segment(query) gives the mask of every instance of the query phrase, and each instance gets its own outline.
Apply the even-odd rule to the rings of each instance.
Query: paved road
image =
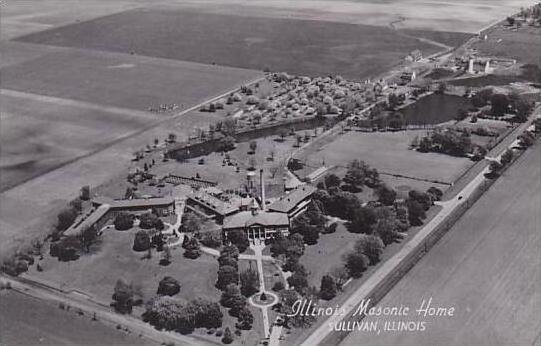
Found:
[[[452,199],[441,204],[442,208],[440,212],[431,220],[410,240],[402,247],[400,251],[382,265],[367,281],[351,294],[351,295],[342,305],[346,315],[352,313],[363,299],[367,299],[370,293],[381,283],[383,279],[390,275],[401,262],[418,246],[437,228],[442,224],[451,213],[467,200],[470,195],[485,181],[485,173],[488,173],[488,166],[479,173]],[[302,344],[304,346],[312,346],[322,344],[326,337],[331,334],[330,324],[335,325],[344,319],[345,315],[332,315],[325,320]],[[509,147],[512,147],[517,143],[514,141]],[[539,107],[535,114],[539,113]],[[500,155],[505,151],[501,150]]]

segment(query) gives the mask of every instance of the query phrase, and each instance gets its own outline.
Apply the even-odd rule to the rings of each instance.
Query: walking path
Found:
[[[392,274],[399,265],[408,258],[409,254],[421,244],[441,225],[446,221],[448,216],[450,215],[467,200],[486,179],[485,174],[489,172],[489,167],[485,167],[482,171],[475,176],[453,199],[438,203],[442,208],[440,212],[428,223],[408,242],[403,246],[401,250],[388,260],[359,287],[351,295],[341,306],[344,312],[344,314],[330,316],[313,331],[309,337],[305,339],[301,345],[306,346],[313,346],[322,344],[325,339],[332,331],[329,325],[335,325],[353,312],[353,311],[363,299],[368,299],[376,289],[388,276]],[[513,148],[518,144],[518,140],[514,140],[508,147],[501,150],[496,159],[500,159],[502,154],[509,148]],[[540,109],[538,108],[535,113],[538,113]]]

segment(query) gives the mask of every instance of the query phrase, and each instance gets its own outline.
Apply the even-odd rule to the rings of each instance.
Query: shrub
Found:
[[[169,276],[165,276],[159,283],[158,289],[157,292],[158,295],[165,295],[172,296],[176,294],[180,291],[181,286],[179,282],[175,279]]]
[[[273,291],[277,292],[283,290],[285,287],[282,281],[279,281],[275,282],[272,288]]]
[[[114,221],[114,225],[116,230],[127,230],[133,227],[134,220],[134,216],[130,214],[126,213],[121,213],[119,214],[118,214]]]
[[[143,230],[139,230],[136,234],[134,239],[133,250],[136,251],[144,251],[148,250],[151,246],[151,240],[149,235]]]

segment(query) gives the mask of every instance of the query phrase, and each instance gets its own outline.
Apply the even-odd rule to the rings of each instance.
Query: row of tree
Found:
[[[237,318],[236,328],[243,330],[248,330],[252,328],[253,320],[253,316],[247,305],[246,298],[251,296],[259,291],[259,280],[257,272],[252,269],[248,269],[239,274],[238,265],[239,250],[236,246],[231,244],[223,247],[218,258],[219,267],[216,287],[222,291],[220,302],[224,307],[229,308],[229,314]]]

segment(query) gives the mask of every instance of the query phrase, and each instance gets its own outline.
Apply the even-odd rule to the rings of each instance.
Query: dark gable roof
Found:
[[[174,198],[170,197],[151,198],[145,199],[144,198],[134,199],[114,200],[106,198],[99,198],[99,197],[92,200],[93,204],[98,205],[108,204],[112,208],[119,208],[146,207],[150,208],[154,207],[163,206],[174,204]]]
[[[268,208],[269,210],[278,212],[287,213],[293,210],[300,202],[309,197],[318,189],[310,185],[302,185],[293,190],[287,194],[283,196],[278,200],[271,204]]]
[[[244,211],[236,214],[227,218],[226,219],[223,226],[224,229],[239,229],[255,225],[270,226],[289,226],[289,219],[287,214],[275,212],[269,212],[261,211],[255,215],[248,211]]]

